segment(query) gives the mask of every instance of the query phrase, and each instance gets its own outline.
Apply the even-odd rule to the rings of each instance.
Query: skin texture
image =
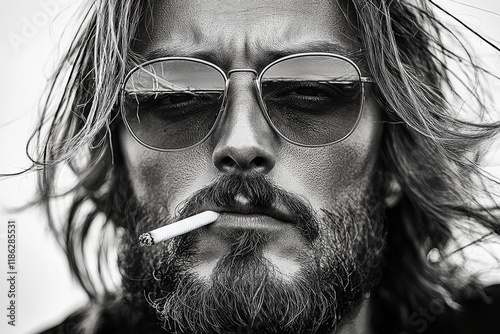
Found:
[[[129,177],[139,203],[166,208],[172,217],[179,212],[180,205],[197,191],[210,184],[221,175],[258,173],[264,175],[270,182],[304,200],[320,215],[322,209],[335,210],[336,203],[348,198],[359,198],[367,191],[377,170],[378,149],[382,133],[381,112],[368,87],[363,114],[358,126],[352,135],[340,143],[320,148],[303,148],[283,140],[268,124],[261,111],[257,101],[251,73],[233,73],[231,77],[227,107],[220,122],[211,136],[197,147],[179,152],[164,153],[147,149],[135,141],[124,127],[120,134],[120,143]],[[370,75],[364,66],[359,44],[351,30],[340,8],[327,1],[171,1],[155,1],[152,18],[143,24],[138,36],[137,52],[149,60],[162,56],[187,56],[205,58],[227,71],[237,68],[261,69],[276,58],[292,53],[318,51],[328,51],[348,57],[358,64],[364,77]],[[271,235],[273,241],[265,244],[263,250],[264,257],[277,268],[284,281],[290,278],[300,269],[300,264],[296,259],[308,249],[302,235],[284,225],[267,229],[259,227],[260,232]],[[203,251],[198,254],[188,271],[207,281],[218,261],[229,248],[228,241],[212,232],[218,228],[216,222],[212,228],[200,231],[196,246]],[[356,321],[344,326],[343,331],[353,333],[366,331],[359,319],[364,313],[364,306]],[[318,44],[330,46],[318,49]]]

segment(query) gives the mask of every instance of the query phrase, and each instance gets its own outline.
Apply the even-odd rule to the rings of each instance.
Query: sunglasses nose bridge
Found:
[[[247,73],[252,75],[253,86],[255,90],[252,94],[256,94],[259,95],[260,91],[257,86],[258,86],[257,82],[259,75],[257,71],[253,69],[245,68],[236,68],[238,69],[233,69],[227,72],[227,76],[225,88],[225,94],[224,101],[225,99],[224,110],[227,106],[227,101],[230,97],[228,96],[231,95],[230,90],[232,90],[230,86],[233,86],[234,84],[230,84],[232,80],[231,78],[232,74],[237,73]],[[259,96],[255,96],[255,97],[258,101],[260,106],[260,98]],[[236,89],[242,89],[240,88],[242,87],[238,88]]]
[[[227,77],[230,78],[231,74],[238,72],[248,72],[253,73],[257,78],[258,74],[257,71],[256,71],[253,69],[248,69],[243,68],[239,69],[234,69],[230,70],[227,74]]]

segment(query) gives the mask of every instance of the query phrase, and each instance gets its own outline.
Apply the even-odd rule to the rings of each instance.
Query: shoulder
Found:
[[[64,321],[57,325],[40,333],[41,334],[56,334],[77,333],[80,331],[80,326],[85,316],[85,309],[80,309],[67,317]]]
[[[409,333],[440,334],[444,333],[463,334],[474,334],[478,333],[485,334],[498,334],[500,326],[500,284],[486,287],[482,292],[460,298],[460,306],[458,310],[447,308],[438,308],[425,310],[421,309],[415,318],[413,323],[415,326],[406,331],[400,332],[404,334]]]
[[[483,293],[478,294],[465,298],[461,302],[461,308],[458,310],[451,310],[446,318],[451,322],[455,324],[456,329],[456,333],[471,333],[494,334],[499,333],[500,323],[500,284],[498,285],[493,285],[485,288]],[[442,326],[446,326],[446,323],[441,323]]]
[[[161,331],[161,327],[154,321],[143,321],[143,318],[136,313],[132,308],[128,307],[123,304],[118,306],[115,302],[111,308],[109,303],[105,306],[88,305],[78,310],[70,315],[59,324],[40,333],[41,334],[82,334],[90,331],[95,334],[125,334],[148,333],[152,334],[159,333],[166,333]]]

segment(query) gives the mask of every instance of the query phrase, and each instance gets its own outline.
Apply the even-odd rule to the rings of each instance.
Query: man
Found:
[[[338,0],[300,1],[130,1],[93,2],[73,44],[51,86],[65,88],[62,95],[50,92],[39,134],[49,129],[39,161],[44,164],[39,190],[51,222],[68,255],[71,268],[90,296],[91,304],[73,315],[51,332],[100,333],[374,333],[420,332],[433,327],[455,333],[457,323],[445,325],[435,316],[459,308],[460,297],[475,285],[460,282],[455,266],[445,259],[459,222],[495,230],[498,224],[496,206],[486,208],[475,199],[488,193],[479,167],[482,145],[498,132],[499,124],[457,113],[447,92],[461,93],[452,83],[448,66],[452,61],[464,61],[474,72],[482,69],[446,49],[440,38],[448,29],[436,19],[430,2]],[[84,248],[91,227],[100,224],[103,232],[111,228],[118,237],[118,265],[122,279],[116,292],[104,289],[89,275]],[[62,231],[54,227],[50,203],[56,191],[56,174],[65,161],[78,178],[69,194],[74,199]],[[140,235],[206,211],[217,212],[216,222],[165,241],[140,246]],[[478,115],[487,111],[480,89],[466,87]],[[98,255],[104,282],[109,239],[102,238]],[[441,255],[441,260],[428,261],[428,253]]]

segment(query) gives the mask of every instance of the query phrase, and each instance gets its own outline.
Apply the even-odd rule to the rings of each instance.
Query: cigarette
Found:
[[[219,213],[212,211],[205,211],[182,220],[142,234],[139,237],[139,242],[141,246],[151,246],[166,240],[189,232],[214,222],[219,217]]]

